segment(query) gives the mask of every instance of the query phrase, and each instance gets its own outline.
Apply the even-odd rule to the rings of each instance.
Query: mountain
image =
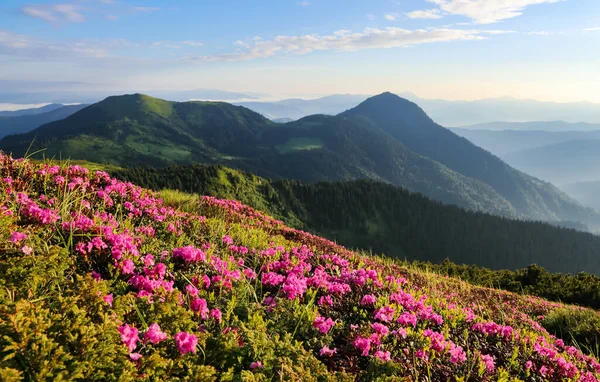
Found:
[[[560,185],[578,182],[600,180],[600,140],[598,136],[596,139],[572,140],[549,145],[516,151],[505,155],[506,161],[516,167],[534,175]]]
[[[456,134],[467,139],[476,145],[481,147],[504,159],[506,155],[515,151],[529,149],[574,140],[579,140],[600,139],[600,130],[586,131],[564,131],[530,130],[481,130],[466,128],[450,128]]]
[[[63,119],[88,106],[89,105],[67,105],[43,113],[9,117],[0,117],[0,138],[12,134],[20,134],[28,132],[38,127],[47,123]]]
[[[594,213],[588,209],[584,208],[553,185],[530,176],[511,167],[495,156],[434,122],[427,114],[414,103],[390,93],[386,93],[369,99],[355,108],[340,115],[360,121],[371,126],[375,129],[381,129],[407,146],[410,150],[436,161],[461,174],[489,185],[518,211],[524,215],[542,220],[557,220],[588,221],[597,219]]]
[[[581,122],[577,123],[573,123],[562,121],[534,121],[530,122],[495,122],[483,123],[465,126],[461,126],[455,129],[466,130],[482,130],[501,131],[505,130],[524,131],[535,131],[558,132],[581,132],[596,131],[600,130],[600,123],[587,123]]]
[[[448,381],[464,375],[469,380],[598,380],[598,312],[496,289],[479,287],[386,258],[349,250],[326,239],[290,227],[239,202],[204,197],[191,212],[184,212],[175,204],[167,206],[157,194],[101,173],[86,172],[80,167],[53,167],[49,177],[49,164],[12,159],[0,153],[0,177],[14,180],[0,183],[0,205],[6,213],[0,214],[0,284],[3,288],[0,297],[0,378],[4,381],[36,380],[263,381],[404,381],[415,380]],[[75,186],[67,187],[57,179],[76,179]]]
[[[440,263],[446,258],[458,264],[473,264],[494,269],[519,269],[535,263],[553,272],[577,273],[583,270],[600,275],[600,236],[542,223],[510,219],[470,211],[433,201],[423,196],[389,184],[363,180],[340,182],[322,182],[310,184],[285,180],[270,181],[248,173],[220,166],[191,165],[160,168],[133,168],[110,171],[113,176],[154,190],[175,189],[183,192],[237,200],[281,220],[294,227],[312,232],[346,246],[386,254],[391,257]],[[165,191],[160,194],[167,200],[174,199],[181,200],[179,196]]]
[[[512,206],[487,185],[459,174],[436,162],[414,153],[384,132],[341,117],[320,115],[308,117],[284,125],[276,124],[245,108],[222,103],[204,102],[169,102],[138,94],[108,98],[65,119],[45,125],[27,134],[5,137],[0,143],[0,148],[22,156],[34,140],[32,151],[45,148],[44,155],[50,157],[68,157],[103,163],[151,165],[202,163],[221,163],[248,170],[268,178],[290,178],[308,181],[370,178],[405,186],[411,190],[421,192],[435,199],[473,209],[487,211],[507,216],[518,216]]]
[[[14,117],[40,114],[52,111],[63,107],[66,105],[53,103],[54,104],[50,104],[36,108],[23,109],[12,111],[0,111],[0,117]]]
[[[0,141],[0,149],[22,156],[35,138],[32,150],[46,149],[44,155],[51,157],[68,157],[103,163],[156,166],[197,163],[221,164],[246,170],[267,178],[290,178],[308,182],[334,180],[369,179],[387,182],[427,195],[433,199],[471,209],[512,217],[524,217],[548,221],[578,221],[595,224],[597,217],[593,211],[585,209],[550,184],[537,180],[511,168],[499,159],[435,123],[416,105],[395,95],[388,93],[368,99],[355,108],[336,116],[314,115],[283,125],[274,123],[244,107],[212,102],[170,102],[138,94],[112,97],[84,109],[63,120],[50,123],[27,134],[6,137]]]

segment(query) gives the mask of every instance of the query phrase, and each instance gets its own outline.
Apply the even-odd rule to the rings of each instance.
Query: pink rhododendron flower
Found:
[[[373,323],[371,326],[374,331],[379,335],[382,336],[386,336],[389,332],[389,328],[386,326],[380,323]]]
[[[184,332],[180,332],[175,334],[174,338],[176,342],[178,348],[181,354],[184,355],[191,352],[195,354],[197,350],[196,347],[198,342],[198,338],[194,335],[190,333]]]
[[[109,294],[105,296],[104,295],[103,299],[108,305],[112,307],[113,301],[113,294]]]
[[[197,296],[199,292],[197,288],[192,285],[188,284],[185,288],[186,292],[191,296]]]
[[[250,368],[253,370],[261,368],[263,368],[263,363],[260,361],[255,361],[250,364]]]
[[[391,306],[386,306],[376,310],[374,316],[375,319],[385,322],[391,321],[393,319],[395,311]]]
[[[323,334],[327,334],[335,324],[335,322],[330,318],[325,319],[325,317],[317,316],[313,322],[313,326],[317,329]]]
[[[209,309],[206,300],[202,298],[194,298],[191,302],[191,310],[199,313],[202,319],[208,319]]]
[[[375,296],[371,295],[366,295],[362,297],[361,301],[361,305],[365,306],[374,305],[377,300]]]
[[[23,246],[21,249],[22,252],[27,255],[31,255],[33,252],[33,248],[32,248],[28,246]]]
[[[138,329],[134,327],[127,324],[125,324],[118,327],[118,331],[120,332],[122,341],[128,348],[131,353],[136,347],[139,340],[138,333]]]
[[[383,351],[379,350],[374,353],[374,356],[380,360],[384,362],[387,362],[391,361],[391,353],[388,351]]]
[[[222,241],[224,244],[228,245],[232,245],[233,243],[233,239],[229,236],[225,235],[227,236],[223,236]]]
[[[359,336],[354,340],[353,344],[357,349],[361,351],[361,355],[364,356],[368,356],[370,350],[371,344],[371,340],[368,338],[364,338]]]
[[[133,274],[135,270],[135,265],[133,261],[129,259],[128,259],[124,261],[123,262],[121,269],[124,275],[125,274]]]
[[[15,231],[11,233],[9,240],[9,241],[15,244],[17,244],[21,241],[27,238],[27,235],[23,233]]]
[[[129,356],[131,360],[136,361],[137,361],[142,358],[142,355],[138,353],[130,353]]]
[[[222,316],[222,312],[217,308],[210,310],[210,317],[211,317],[217,321],[219,323],[221,323]]]
[[[333,348],[334,349],[330,349],[326,344],[325,346],[323,346],[319,353],[321,355],[319,356],[330,357],[337,353],[337,349]]]
[[[496,369],[495,368],[494,357],[486,354],[481,356],[482,361],[485,366],[486,370],[491,373],[492,372]]]
[[[157,344],[162,341],[167,339],[167,334],[161,331],[160,326],[156,323],[152,323],[149,327],[144,337],[146,341],[155,344]]]

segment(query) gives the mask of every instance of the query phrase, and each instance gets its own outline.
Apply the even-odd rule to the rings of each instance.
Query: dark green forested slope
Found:
[[[175,188],[183,191],[237,199],[284,220],[292,225],[315,232],[349,246],[372,249],[391,256],[439,263],[446,258],[458,263],[475,264],[495,269],[517,269],[536,263],[551,271],[576,273],[582,271],[600,274],[600,237],[570,229],[560,228],[545,223],[513,220],[482,213],[469,212],[454,206],[443,205],[418,194],[387,184],[369,181],[325,182],[310,184],[283,180],[271,182],[249,174],[217,166],[176,166],[163,169],[131,169],[114,172],[115,176],[152,189]]]

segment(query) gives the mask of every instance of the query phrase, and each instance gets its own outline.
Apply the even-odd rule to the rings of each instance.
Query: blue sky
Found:
[[[600,0],[264,0],[128,1],[110,0],[42,1],[34,2],[3,0],[0,4],[0,80],[13,81],[11,86],[23,90],[77,88],[121,91],[174,90],[199,88],[262,93],[273,97],[310,96],[338,93],[372,94],[384,91],[412,92],[424,98],[469,99],[508,96],[557,101],[600,101]]]

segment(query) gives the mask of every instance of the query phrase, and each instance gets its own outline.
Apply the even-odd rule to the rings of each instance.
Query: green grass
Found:
[[[296,138],[291,138],[285,144],[275,146],[276,150],[281,154],[285,154],[300,151],[304,151],[320,149],[324,146],[324,142],[320,138],[301,137]]]

